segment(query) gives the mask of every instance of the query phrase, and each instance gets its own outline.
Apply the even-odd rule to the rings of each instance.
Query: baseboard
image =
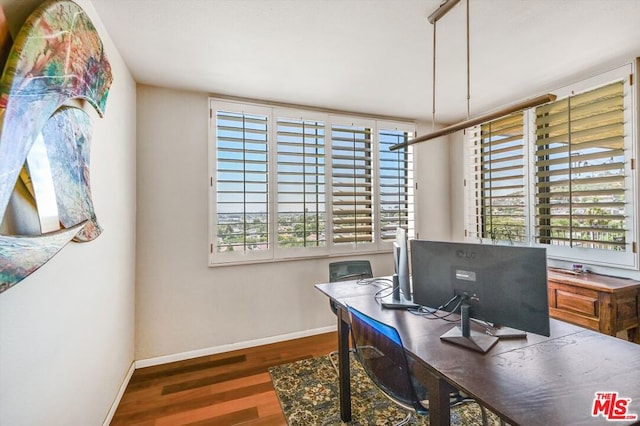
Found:
[[[135,361],[135,369],[152,366],[204,356],[227,352],[237,350],[274,343],[331,332],[336,331],[336,326],[330,326],[315,329],[258,339],[213,347],[206,348],[163,356],[139,360]]]
[[[135,362],[132,362],[130,367],[121,385],[119,390],[103,423],[103,426],[109,426],[113,418],[125,391],[135,370]]]

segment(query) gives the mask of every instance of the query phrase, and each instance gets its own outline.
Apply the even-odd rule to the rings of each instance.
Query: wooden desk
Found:
[[[398,329],[408,354],[422,364],[430,374],[426,384],[429,393],[430,425],[449,425],[451,415],[447,396],[452,386],[470,395],[513,425],[552,425],[611,424],[605,418],[591,416],[596,392],[618,392],[620,397],[631,398],[629,413],[640,415],[640,346],[632,343],[557,320],[551,320],[551,337],[529,334],[526,340],[501,340],[486,355],[440,341],[440,336],[452,327],[452,323],[441,320],[429,320],[405,311],[383,309],[372,296],[379,288],[358,285],[354,282],[316,284],[317,289],[335,301],[338,307],[338,319],[340,362],[340,395],[341,419],[346,422],[351,421],[348,345],[348,317],[345,306],[351,306]]]
[[[548,285],[550,312],[550,317],[562,320],[610,335],[615,336],[622,331],[626,331],[628,340],[640,343],[640,281],[588,273],[572,274],[548,270]]]

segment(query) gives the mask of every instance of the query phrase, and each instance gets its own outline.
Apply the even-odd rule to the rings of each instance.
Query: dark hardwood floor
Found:
[[[268,367],[326,354],[337,349],[337,333],[334,332],[225,353],[138,369],[133,374],[110,425],[144,426],[185,425],[197,426],[229,425],[286,425],[285,421],[268,372]]]

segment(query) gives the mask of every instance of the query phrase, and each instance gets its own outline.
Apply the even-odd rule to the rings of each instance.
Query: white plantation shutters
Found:
[[[277,118],[277,224],[278,246],[283,248],[294,247],[317,247],[326,245],[325,154],[325,124],[319,121],[285,118]]]
[[[377,120],[302,109],[271,106],[211,98],[210,103],[210,148],[209,153],[210,249],[209,266],[273,261],[341,254],[390,252],[390,236],[395,237],[395,226],[403,226],[412,236],[415,228],[414,206],[413,159],[412,149],[390,152],[389,146],[415,137],[415,123]]]
[[[268,189],[269,181],[268,124],[267,115],[238,112],[217,111],[215,117],[216,151],[216,204],[217,208],[216,221],[216,238],[215,251],[220,252],[242,252],[268,250],[269,246],[269,204]]]
[[[373,221],[373,188],[372,129],[366,126],[333,124],[331,131],[332,195],[332,226],[333,244],[351,244],[355,245],[374,242]]]
[[[526,239],[525,221],[526,217],[526,206],[525,151],[523,113],[519,112],[481,125],[470,130],[470,149],[469,153],[471,165],[468,169],[468,189],[472,194],[470,207],[468,212],[472,225],[467,229],[469,237],[493,241],[522,242]]]
[[[415,132],[405,130],[380,128],[378,132],[378,170],[379,216],[380,236],[382,240],[394,240],[396,235],[395,230],[399,225],[407,231],[409,237],[415,237],[414,198],[413,154],[413,147],[411,146],[393,151],[389,151],[390,146],[404,142],[415,137]]]
[[[633,66],[628,64],[587,80],[554,91],[557,100],[467,130],[466,142],[469,154],[465,158],[465,175],[466,201],[465,234],[472,240],[511,244],[537,245],[545,247],[550,259],[619,268],[638,268],[638,256],[634,239],[637,213],[636,175],[634,163],[637,148],[634,144],[637,121],[635,102],[636,92],[633,82]]]
[[[590,91],[565,98],[536,109],[536,238],[539,243],[606,250],[623,250],[630,242],[626,239],[628,210],[627,193],[625,186],[625,161],[624,139],[625,133],[624,82],[620,81]]]

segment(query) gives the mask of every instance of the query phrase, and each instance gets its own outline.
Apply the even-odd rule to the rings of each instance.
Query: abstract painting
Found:
[[[103,116],[112,79],[111,69],[96,29],[84,11],[73,1],[49,0],[33,12],[22,27],[9,52],[0,82],[0,226],[0,293],[11,287],[44,264],[70,241],[86,242],[97,238],[102,230],[96,219],[91,196],[89,176],[89,158],[92,124],[90,109]]]

